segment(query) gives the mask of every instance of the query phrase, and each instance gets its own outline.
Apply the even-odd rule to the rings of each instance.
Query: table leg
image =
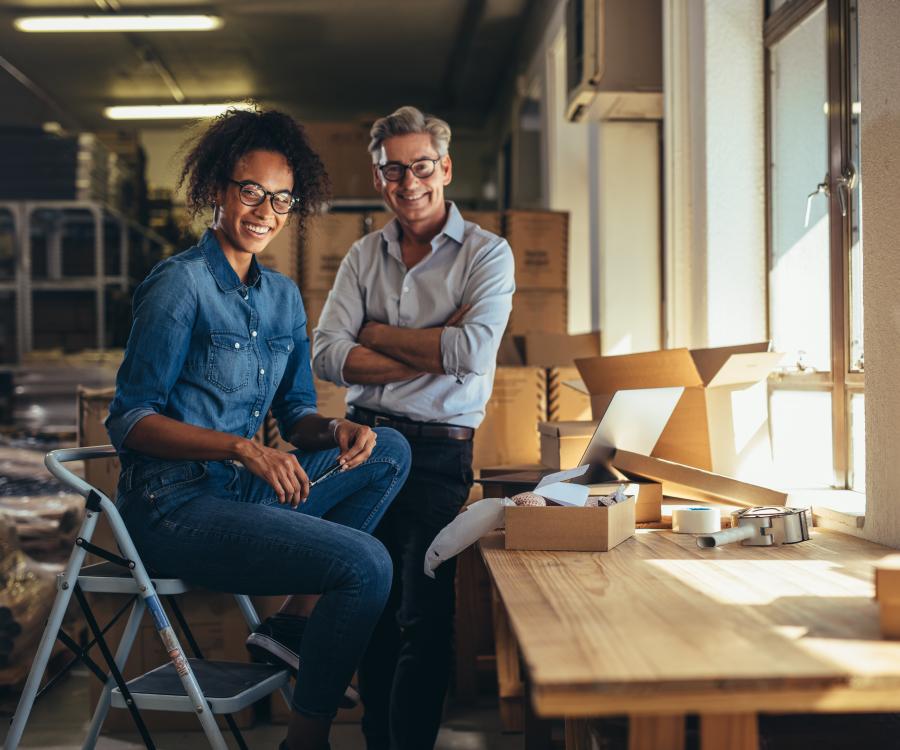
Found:
[[[684,750],[685,744],[685,721],[683,715],[667,716],[629,716],[629,750]],[[725,748],[729,750],[737,750],[727,745],[722,745],[717,750]]]
[[[503,605],[495,588],[492,585],[492,608],[496,655],[496,662],[501,722],[504,732],[522,732],[524,723],[523,699],[525,693],[521,674],[518,647]]]
[[[753,713],[742,714],[702,715],[700,719],[701,750],[718,750],[723,747],[732,750],[758,750],[759,742],[757,714]]]
[[[575,719],[565,718],[565,750],[593,750],[593,744],[590,735],[590,721],[583,719]]]

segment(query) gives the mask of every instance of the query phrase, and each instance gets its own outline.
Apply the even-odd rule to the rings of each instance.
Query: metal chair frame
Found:
[[[39,693],[43,694],[79,659],[105,684],[82,747],[93,749],[111,705],[128,709],[148,750],[155,747],[138,709],[194,711],[212,748],[224,750],[228,747],[213,714],[223,713],[240,749],[247,748],[230,713],[278,689],[289,705],[289,672],[269,666],[234,663],[231,667],[250,673],[248,687],[235,697],[209,698],[203,692],[195,670],[229,670],[228,662],[205,662],[173,595],[189,591],[190,585],[177,578],[150,578],[113,501],[62,465],[66,462],[116,457],[115,449],[110,445],[52,451],[45,456],[45,465],[56,478],[86,499],[86,512],[72,554],[57,581],[57,594],[5,741],[4,750],[15,750],[19,745],[57,638],[75,652],[75,657]],[[128,687],[147,678],[159,680],[170,665],[165,665],[126,683],[121,673],[136,638],[144,612],[149,611],[185,695],[134,693]],[[83,592],[132,593],[132,608],[114,656],[103,636],[129,607],[127,602],[104,628],[100,628]],[[81,607],[93,637],[83,649],[61,627],[73,594]],[[90,543],[101,513],[105,513],[122,557]],[[196,659],[187,658],[159,597],[166,597]],[[251,632],[259,623],[259,618],[247,595],[234,596]],[[105,673],[87,653],[95,645],[99,647],[110,673]],[[108,562],[83,566],[88,552],[104,558]]]

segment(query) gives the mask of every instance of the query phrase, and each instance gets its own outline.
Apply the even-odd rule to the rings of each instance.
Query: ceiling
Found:
[[[265,106],[280,107],[308,120],[347,120],[381,115],[407,102],[442,115],[457,127],[480,129],[486,124],[509,80],[527,18],[540,0],[204,0],[145,3],[123,0],[0,0],[0,124],[34,126],[53,119],[72,129],[109,129],[101,109],[114,104],[175,103],[179,98],[194,103],[255,98]],[[138,34],[27,34],[14,30],[12,20],[23,13],[167,12],[207,12],[223,16],[224,27],[213,32]]]

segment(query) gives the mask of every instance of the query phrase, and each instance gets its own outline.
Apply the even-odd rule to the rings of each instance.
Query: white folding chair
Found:
[[[65,462],[115,457],[113,446],[55,450],[46,455],[45,465],[58,480],[86,498],[86,514],[65,570],[57,578],[57,594],[4,745],[6,750],[16,750],[21,739],[56,640],[60,640],[77,654],[70,664],[82,659],[105,684],[82,747],[93,749],[110,706],[128,709],[148,749],[155,746],[140,713],[141,709],[195,713],[212,748],[224,750],[227,746],[214,715],[223,713],[240,749],[246,746],[231,715],[278,689],[288,700],[289,671],[264,664],[204,660],[173,597],[168,599],[184,635],[192,647],[194,658],[186,656],[159,597],[185,593],[191,586],[179,578],[150,578],[113,501],[63,466]],[[171,661],[125,683],[121,673],[136,637],[144,612],[148,610]],[[133,605],[114,657],[103,636],[113,622],[101,629],[83,592],[133,594]],[[83,611],[94,640],[83,649],[60,628],[73,593]],[[91,541],[101,513],[106,514],[120,554],[94,546]],[[259,623],[258,616],[247,595],[234,596],[251,632]],[[99,647],[109,672],[102,671],[86,652],[95,644]],[[87,553],[100,556],[107,561],[82,567]],[[115,616],[114,621],[127,610],[127,605]]]

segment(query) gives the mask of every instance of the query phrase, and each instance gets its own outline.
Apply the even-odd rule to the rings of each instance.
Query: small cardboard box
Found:
[[[474,445],[473,468],[492,465],[539,463],[540,448],[537,424],[545,419],[546,403],[546,386],[544,369],[535,367],[511,367],[499,366],[496,370],[492,394],[486,406],[485,419],[476,431]]]
[[[364,232],[364,214],[357,212],[331,212],[310,219],[302,239],[300,259],[300,287],[305,292],[316,290],[326,292],[332,288],[338,270],[343,259],[353,243],[362,237]]]
[[[516,285],[518,289],[567,289],[568,221],[568,213],[564,212],[510,210],[505,213],[505,233],[514,254]]]
[[[565,421],[563,422],[541,422],[538,427],[540,435],[540,459],[542,465],[552,469],[570,469],[579,465],[598,424],[596,421]]]
[[[612,396],[621,389],[633,389],[684,386],[685,390],[675,411],[652,452],[653,456],[709,471],[750,481],[767,482],[772,470],[771,446],[769,436],[766,378],[785,355],[768,351],[768,342],[701,350],[675,349],[629,355],[577,359],[576,364],[591,400],[594,419],[602,416]]]
[[[608,551],[633,535],[635,530],[635,500],[633,496],[622,502],[608,506],[584,507],[590,492],[589,485],[580,483],[587,480],[593,470],[589,464],[571,470],[550,474],[542,479],[532,491],[559,504],[544,507],[508,506],[505,511],[505,545],[507,549],[527,550]]]
[[[499,236],[503,236],[502,215],[500,212],[492,211],[484,211],[466,210],[461,212],[464,220],[477,224],[483,229]]]
[[[568,294],[567,290],[522,289],[516,291],[513,295],[512,309],[507,328],[508,332],[516,335],[537,331],[566,334],[568,329],[568,321],[567,310]]]

